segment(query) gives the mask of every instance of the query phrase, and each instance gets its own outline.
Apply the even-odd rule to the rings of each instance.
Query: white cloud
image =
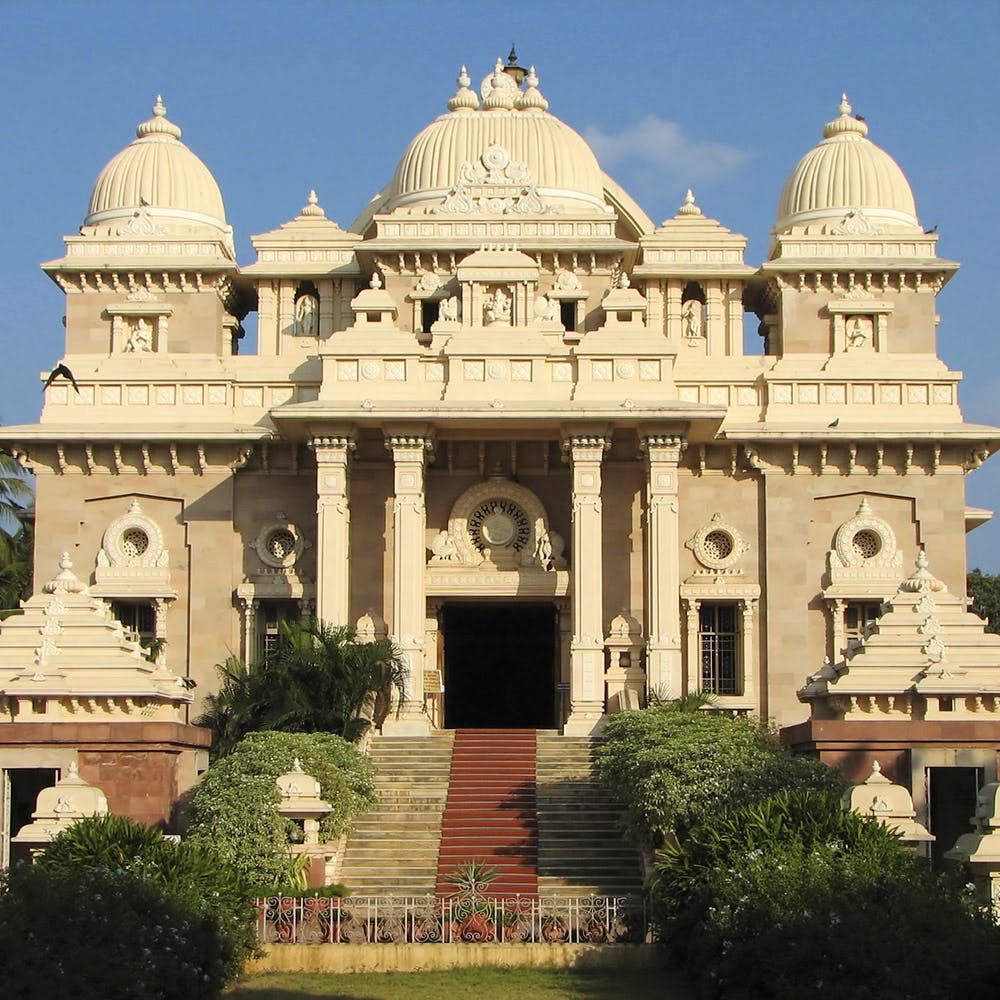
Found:
[[[588,126],[584,131],[584,136],[605,169],[654,167],[688,185],[725,175],[737,169],[747,158],[747,152],[719,142],[705,141],[689,136],[678,123],[650,115],[616,133],[605,132],[599,126]]]

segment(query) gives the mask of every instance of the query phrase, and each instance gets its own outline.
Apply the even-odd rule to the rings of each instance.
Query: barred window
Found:
[[[115,618],[122,623],[129,638],[135,641],[147,642],[155,638],[155,611],[151,602],[120,601],[111,601],[112,612]]]
[[[740,665],[740,643],[738,606],[734,603],[703,602],[699,610],[699,637],[701,672],[701,690],[716,695],[738,695],[742,693],[742,679]]]

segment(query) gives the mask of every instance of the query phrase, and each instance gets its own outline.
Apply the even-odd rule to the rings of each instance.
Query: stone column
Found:
[[[570,657],[570,713],[564,727],[565,735],[588,735],[598,730],[605,718],[603,592],[601,469],[603,457],[610,447],[610,436],[606,434],[569,434],[562,445],[572,466],[572,607],[573,629]]]
[[[402,653],[408,668],[405,703],[399,717],[387,719],[382,731],[392,735],[419,735],[428,733],[431,725],[424,709],[423,677],[425,654],[426,605],[425,574],[426,554],[425,467],[432,440],[428,432],[413,434],[388,434],[385,447],[392,452],[394,471],[393,526],[393,616],[391,639]]]
[[[250,597],[239,597],[242,606],[243,628],[243,660],[249,669],[254,666],[257,655],[256,626],[256,618],[259,601]]]
[[[316,437],[310,442],[317,459],[317,524],[316,617],[330,625],[349,625],[349,539],[350,521],[349,498],[349,460],[355,446],[354,437],[348,433],[336,436]]]
[[[669,698],[682,695],[682,668],[680,634],[679,567],[678,462],[685,445],[683,438],[669,434],[647,433],[642,436],[641,449],[645,452],[647,473],[646,486],[647,515],[646,550],[647,678],[648,690],[656,691]]]

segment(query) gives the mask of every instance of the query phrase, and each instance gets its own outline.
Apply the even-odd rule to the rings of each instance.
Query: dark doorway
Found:
[[[976,814],[977,794],[982,782],[981,769],[974,767],[946,767],[927,768],[929,812],[929,830],[937,838],[932,844],[932,858],[935,869],[939,869],[945,864],[944,853],[952,848],[960,835],[972,832],[973,827],[970,819]]]
[[[551,604],[452,604],[444,607],[442,620],[445,657],[445,728],[555,728],[556,633],[557,623],[555,606]]]
[[[16,768],[7,770],[9,802],[8,825],[5,838],[9,846],[8,864],[13,864],[19,861],[30,861],[30,850],[27,845],[10,843],[10,839],[31,822],[31,816],[35,809],[37,797],[40,791],[56,784],[58,773],[55,769],[43,768]]]

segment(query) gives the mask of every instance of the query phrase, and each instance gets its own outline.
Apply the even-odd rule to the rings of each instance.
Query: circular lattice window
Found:
[[[275,569],[288,569],[294,565],[306,546],[306,542],[297,527],[283,519],[265,524],[260,530],[256,539],[251,546],[265,565]]]
[[[702,527],[686,544],[692,551],[697,559],[703,566],[716,571],[726,570],[733,566],[749,547],[737,529],[724,521],[721,514],[716,513],[710,522]]]
[[[149,547],[149,538],[146,532],[140,528],[133,527],[124,531],[120,537],[120,549],[124,557],[129,560],[138,559],[144,555]]]
[[[878,534],[874,531],[866,529],[856,532],[852,539],[852,548],[854,553],[863,560],[868,560],[877,556],[882,547],[882,541]]]
[[[715,560],[724,560],[730,556],[734,549],[733,539],[727,532],[719,530],[713,530],[704,538],[703,548],[706,555]]]
[[[296,546],[296,539],[293,533],[286,529],[279,529],[272,532],[268,538],[266,545],[268,553],[275,559],[283,562],[290,556],[294,555]]]

